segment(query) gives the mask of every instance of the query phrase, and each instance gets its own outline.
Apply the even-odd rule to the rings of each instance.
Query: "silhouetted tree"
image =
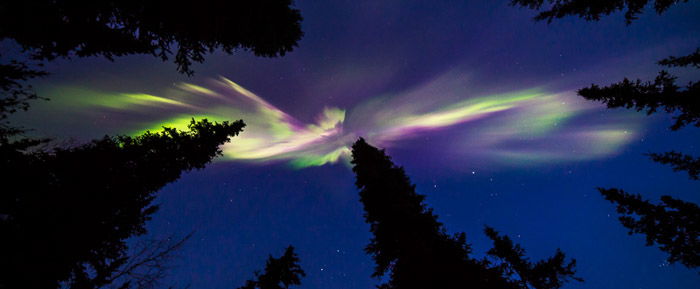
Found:
[[[240,132],[244,126],[243,121],[216,123],[193,120],[187,132],[166,128],[161,132],[153,133],[149,132],[137,137],[124,136],[106,137],[81,146],[48,150],[32,150],[30,145],[24,146],[12,141],[0,142],[0,175],[3,181],[0,196],[0,288],[57,288],[62,281],[71,288],[98,288],[110,282],[116,273],[129,263],[125,239],[146,233],[144,224],[158,208],[153,203],[154,193],[165,185],[178,179],[182,172],[202,168],[214,157],[221,153],[219,146]]]
[[[17,61],[11,61],[8,63],[0,64],[0,141],[19,134],[24,131],[20,128],[12,125],[7,121],[9,115],[20,110],[26,110],[30,107],[28,101],[39,97],[34,92],[31,86],[27,84],[27,80],[46,75],[46,72],[41,71],[29,68],[26,63]]]
[[[626,78],[622,81],[605,87],[600,87],[594,84],[589,87],[578,90],[578,94],[588,100],[599,101],[606,104],[608,108],[631,108],[651,114],[656,112],[660,109],[668,113],[678,113],[674,118],[676,122],[671,126],[671,130],[677,130],[687,125],[693,125],[700,128],[700,82],[690,82],[683,90],[675,84],[676,78],[665,71],[661,71],[653,82],[644,82],[640,80],[631,81]]]
[[[364,139],[360,139],[352,146],[353,170],[356,175],[356,184],[360,191],[360,200],[364,206],[365,212],[364,216],[373,235],[370,243],[366,248],[366,252],[371,255],[377,265],[372,277],[380,277],[389,273],[390,278],[388,282],[377,287],[383,289],[434,288],[558,288],[564,280],[574,275],[573,262],[561,268],[554,268],[558,265],[563,265],[563,255],[560,251],[553,258],[560,261],[544,261],[547,265],[532,266],[521,273],[528,278],[525,282],[511,279],[504,269],[508,266],[491,266],[487,260],[477,260],[469,257],[471,249],[463,232],[452,236],[448,235],[442,223],[437,220],[437,216],[423,203],[425,196],[416,193],[415,188],[405,174],[403,168],[395,166],[385,152],[367,144]],[[503,246],[498,245],[499,252],[503,251]],[[536,270],[550,270],[544,273]],[[544,278],[554,278],[545,282]],[[510,262],[511,258],[503,261]]]
[[[683,67],[692,66],[696,68],[700,68],[700,47],[695,52],[687,56],[677,57],[671,56],[658,62],[660,63],[658,64],[670,67]]]
[[[294,252],[294,247],[288,246],[282,257],[276,258],[269,256],[263,273],[255,272],[255,280],[247,280],[244,286],[237,288],[240,289],[287,289],[294,285],[301,285],[301,278],[306,276],[299,264],[299,258]]]
[[[663,13],[671,6],[680,2],[686,2],[689,0],[656,0],[652,1],[648,0],[582,0],[511,0],[511,5],[526,7],[532,9],[539,10],[544,6],[548,9],[539,13],[535,18],[537,20],[546,20],[550,23],[553,19],[557,19],[569,16],[577,16],[589,20],[599,20],[601,16],[625,10],[625,19],[627,23],[635,20],[649,2],[653,2],[654,10],[659,14]]]
[[[498,265],[507,276],[518,275],[514,280],[519,280],[521,288],[538,288],[561,288],[568,278],[581,282],[584,280],[574,276],[576,261],[572,259],[567,265],[565,255],[561,250],[557,249],[555,255],[547,259],[532,264],[525,255],[525,251],[519,244],[513,244],[512,240],[507,236],[501,236],[492,227],[486,227],[484,231],[487,236],[494,242],[494,247],[487,252],[488,255],[501,261]]]
[[[292,50],[303,35],[300,23],[302,18],[298,10],[291,8],[292,0],[232,0],[209,0],[178,2],[159,0],[121,0],[95,1],[73,0],[30,0],[26,1],[0,1],[0,40],[11,39],[15,41],[36,60],[51,60],[57,57],[86,56],[101,56],[111,59],[115,56],[138,54],[149,54],[167,60],[174,54],[174,60],[180,72],[191,74],[190,65],[194,62],[203,62],[205,53],[220,49],[229,54],[239,48],[253,51],[254,55],[272,57],[282,55]]]
[[[598,188],[602,195],[611,202],[617,205],[617,211],[622,214],[619,221],[633,233],[646,234],[647,245],[659,244],[661,250],[669,254],[668,262],[679,262],[691,269],[697,268],[700,263],[700,211],[697,205],[667,196],[661,196],[663,204],[655,205],[641,199],[641,195],[634,195],[615,188],[608,189]],[[676,77],[662,70],[654,81],[644,82],[640,80],[631,81],[626,78],[622,81],[602,88],[594,84],[589,87],[578,90],[578,94],[586,99],[605,103],[610,108],[622,107],[652,114],[660,110],[675,115],[675,123],[670,127],[673,131],[689,125],[700,127],[700,82],[691,82],[683,88],[676,85]],[[645,0],[588,1],[582,0],[512,0],[510,4],[540,9],[547,1],[550,9],[535,16],[536,20],[548,20],[573,15],[589,20],[597,20],[602,16],[627,8],[625,19],[629,25],[650,1]],[[674,171],[686,171],[691,179],[697,180],[700,169],[700,158],[672,151],[661,154],[656,153],[648,154],[653,161],[672,166]],[[689,67],[700,68],[700,47],[690,55],[679,57],[672,56],[657,62],[661,65],[669,67]],[[654,9],[660,14],[673,5],[688,0],[655,0]],[[639,220],[635,219],[634,215],[639,216]]]
[[[142,240],[135,245],[135,251],[127,257],[126,261],[107,278],[105,283],[109,284],[109,288],[128,289],[148,289],[157,288],[162,279],[167,275],[170,263],[176,256],[176,254],[190,238],[193,234],[189,234],[182,238],[169,237],[164,239],[152,239]]]
[[[38,70],[30,69],[26,63],[15,61],[5,64],[0,64],[0,93],[3,97],[0,97],[0,120],[6,119],[8,115],[19,110],[24,110],[28,109],[28,105],[27,101],[38,97],[32,90],[30,85],[25,84],[27,80],[45,75],[46,73]]]
[[[611,202],[617,205],[617,212],[623,215],[619,219],[622,224],[630,230],[628,234],[645,234],[647,246],[657,244],[661,250],[669,254],[668,263],[679,262],[689,268],[695,268],[700,267],[700,207],[695,204],[683,201],[667,196],[661,196],[662,204],[656,205],[642,199],[640,195],[634,195],[618,189],[608,189],[598,188],[602,195]]]
[[[667,164],[672,166],[674,171],[686,171],[688,174],[690,179],[695,180],[699,180],[700,170],[700,158],[696,158],[688,155],[683,154],[673,151],[661,154],[653,153],[648,155],[655,161],[663,164]]]

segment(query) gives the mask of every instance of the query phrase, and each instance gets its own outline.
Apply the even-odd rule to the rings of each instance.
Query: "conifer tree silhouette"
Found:
[[[639,17],[636,16],[640,14],[648,3],[653,2],[654,10],[659,14],[663,13],[671,6],[677,3],[684,2],[688,2],[688,0],[610,0],[601,1],[580,0],[511,0],[511,5],[516,6],[522,6],[532,9],[539,10],[545,6],[549,9],[539,13],[534,20],[545,20],[549,22],[553,20],[569,16],[577,16],[589,20],[599,20],[601,16],[608,15],[620,11],[625,10],[625,19],[628,24]]]
[[[671,165],[674,171],[686,171],[690,179],[695,180],[699,180],[700,174],[700,158],[692,157],[692,156],[673,151],[661,154],[657,153],[653,153],[649,154],[653,161],[664,164]]]
[[[43,151],[30,148],[31,144],[14,142],[0,137],[0,175],[3,181],[0,199],[0,288],[58,288],[62,282],[70,288],[98,288],[110,283],[111,279],[128,261],[126,239],[146,233],[145,223],[157,209],[157,205],[152,204],[156,191],[179,178],[182,172],[203,168],[213,158],[221,153],[219,146],[238,134],[244,126],[243,121],[212,123],[206,120],[192,121],[187,132],[166,128],[161,132],[149,132],[137,137],[122,136],[106,137],[81,146]]]
[[[619,189],[613,188],[609,189],[599,188],[600,193],[609,201],[617,205],[617,212],[621,214],[619,219],[623,226],[629,229],[629,234],[645,234],[647,246],[658,245],[659,249],[669,254],[667,261],[671,263],[679,262],[689,268],[694,269],[700,267],[700,208],[696,204],[676,199],[666,195],[661,197],[662,204],[656,205],[650,203],[637,194],[633,195]]]
[[[523,262],[522,254],[514,258],[504,258],[503,263],[492,267],[488,260],[477,260],[469,257],[471,249],[463,232],[452,236],[448,235],[442,223],[437,220],[437,216],[423,202],[426,196],[415,193],[415,186],[411,184],[403,169],[394,165],[390,157],[361,138],[352,145],[353,169],[356,175],[356,184],[360,191],[360,200],[365,210],[364,216],[373,236],[365,251],[372,256],[376,264],[373,277],[389,276],[388,282],[380,285],[379,289],[440,288],[536,288],[540,289],[559,288],[563,282],[574,275],[574,261],[564,265],[564,255],[559,250],[554,257],[535,265]],[[513,249],[496,242],[498,257],[506,256],[499,252],[512,252]],[[506,268],[525,268],[517,273],[522,282],[516,279],[512,279]],[[493,230],[488,230],[495,241],[502,241]],[[521,264],[502,265],[516,260]],[[518,246],[516,252],[525,254],[523,250]]]
[[[301,285],[301,278],[306,276],[299,264],[299,258],[294,252],[294,247],[291,246],[287,247],[283,256],[276,258],[269,256],[263,273],[255,272],[255,280],[247,280],[244,286],[237,288],[240,289],[287,289],[294,285]]]
[[[662,204],[655,205],[643,200],[640,195],[631,194],[616,188],[598,188],[599,192],[609,201],[617,205],[621,223],[628,229],[630,234],[637,233],[646,235],[647,245],[658,244],[660,249],[668,254],[668,263],[679,262],[689,268],[694,269],[700,267],[700,224],[700,210],[697,205],[667,196],[661,196]],[[579,95],[589,100],[602,102],[609,108],[622,108],[633,109],[651,114],[661,111],[675,115],[675,122],[670,128],[675,131],[689,125],[700,128],[700,82],[691,82],[684,87],[676,85],[676,77],[662,70],[653,81],[631,80],[626,78],[620,82],[603,87],[594,84],[589,87],[578,90]],[[551,21],[555,18],[561,18],[567,16],[578,16],[588,20],[599,20],[601,16],[628,8],[625,14],[627,24],[631,23],[651,0],[586,1],[582,0],[512,0],[511,4],[539,10],[547,1],[550,9],[537,15],[534,19]],[[690,179],[698,181],[700,169],[700,158],[673,151],[647,154],[653,161],[672,166],[674,171],[686,171]],[[671,56],[657,63],[667,67],[687,67],[700,69],[700,47],[691,54],[679,57]],[[666,11],[670,6],[689,1],[685,0],[654,0],[654,9],[660,14]]]
[[[525,251],[519,244],[514,244],[508,236],[502,236],[491,227],[486,227],[484,231],[487,236],[493,241],[494,247],[487,252],[488,255],[498,260],[497,266],[503,271],[506,276],[511,277],[515,274],[517,281],[522,288],[560,288],[566,283],[568,278],[576,281],[583,282],[583,278],[574,277],[576,261],[571,259],[567,264],[565,255],[561,250],[557,249],[555,255],[547,259],[532,263],[525,255]]]
[[[634,109],[638,111],[644,111],[648,114],[652,114],[660,110],[670,113],[676,113],[675,122],[671,127],[672,130],[677,130],[687,125],[692,125],[700,128],[700,82],[690,82],[684,89],[676,85],[676,77],[662,70],[652,82],[644,82],[640,80],[632,81],[628,79],[604,87],[600,87],[594,84],[589,87],[578,90],[578,94],[589,100],[602,102],[609,108],[623,108]],[[693,54],[700,54],[700,49]],[[690,64],[682,64],[687,67]],[[659,63],[668,63],[662,61]]]
[[[174,61],[180,72],[191,74],[190,65],[194,62],[203,62],[205,54],[220,49],[229,54],[238,49],[251,50],[255,55],[270,57],[279,56],[291,51],[302,36],[300,11],[292,8],[292,0],[260,0],[256,1],[240,0],[229,1],[221,0],[207,0],[180,2],[157,0],[119,0],[97,1],[71,0],[33,0],[29,1],[0,1],[0,40],[11,39],[18,43],[35,60],[50,60],[60,57],[102,56],[111,59],[116,56],[139,54],[153,55],[166,61],[174,56]]]
[[[26,83],[27,80],[46,75],[45,72],[29,68],[26,63],[16,61],[12,61],[7,64],[0,64],[0,121],[0,125],[4,125],[4,120],[11,114],[19,110],[27,110],[29,106],[27,101],[38,97]]]

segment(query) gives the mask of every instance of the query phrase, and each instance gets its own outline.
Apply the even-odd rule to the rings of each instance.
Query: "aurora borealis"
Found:
[[[122,132],[134,135],[167,127],[184,129],[192,118],[220,121],[242,118],[247,122],[247,130],[233,142],[223,145],[224,160],[264,162],[286,160],[295,168],[319,166],[340,161],[349,162],[350,145],[360,136],[379,146],[390,148],[393,143],[419,136],[424,132],[482,120],[478,130],[472,130],[463,141],[472,147],[474,157],[484,158],[497,163],[508,162],[512,165],[528,165],[570,160],[594,159],[609,156],[619,151],[632,139],[642,120],[637,116],[626,114],[609,121],[581,126],[569,125],[571,120],[599,110],[599,106],[571,99],[573,92],[559,93],[547,93],[540,89],[531,89],[484,96],[470,96],[467,88],[459,87],[459,75],[450,73],[399,94],[372,99],[349,110],[326,106],[311,125],[303,123],[247,89],[228,79],[209,80],[207,87],[186,83],[178,84],[172,96],[158,96],[141,93],[109,93],[87,92],[71,100],[71,104],[78,107],[72,114],[79,115],[83,109],[100,110],[102,114],[120,114],[123,122]],[[453,97],[431,94],[435,90],[451,92]],[[463,99],[451,104],[444,100],[449,98]]]
[[[302,11],[304,37],[295,50],[280,58],[258,58],[243,50],[230,56],[214,53],[202,64],[193,66],[195,77],[180,76],[173,66],[151,57],[116,57],[114,62],[93,58],[60,60],[46,67],[53,74],[34,83],[38,94],[50,97],[51,101],[35,101],[30,111],[14,116],[33,134],[55,138],[58,144],[84,142],[104,135],[137,134],[167,126],[181,128],[193,118],[219,121],[243,119],[248,126],[224,148],[224,155],[204,170],[189,173],[157,194],[160,208],[150,223],[147,238],[195,233],[166,281],[178,288],[237,288],[253,271],[261,268],[267,255],[279,255],[286,246],[294,244],[307,275],[300,289],[367,289],[380,282],[370,277],[373,263],[363,250],[369,239],[352,173],[347,164],[348,145],[360,137],[385,150],[406,172],[451,233],[464,231],[476,257],[481,256],[490,245],[481,232],[485,224],[493,227],[521,244],[535,260],[559,248],[577,260],[578,273],[586,282],[567,284],[563,289],[586,288],[697,288],[700,275],[681,266],[666,264],[664,255],[654,247],[646,247],[642,236],[629,236],[617,219],[616,210],[597,193],[595,187],[621,187],[654,200],[665,194],[696,203],[700,202],[699,184],[645,158],[644,153],[676,150],[700,156],[700,134],[695,127],[671,133],[669,114],[648,115],[628,110],[611,110],[576,95],[576,90],[594,83],[603,85],[629,78],[652,79],[661,68],[655,62],[670,55],[685,55],[700,45],[700,3],[680,4],[661,16],[645,12],[633,25],[625,25],[622,14],[614,14],[593,23],[570,17],[551,24],[531,21],[535,12],[508,6],[506,1],[299,1],[295,4]],[[699,76],[672,70],[682,83]]]

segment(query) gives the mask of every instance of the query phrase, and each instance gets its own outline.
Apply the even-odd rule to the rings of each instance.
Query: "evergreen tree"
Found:
[[[293,0],[236,0],[232,1],[210,0],[179,2],[159,0],[119,0],[97,1],[71,0],[29,0],[25,1],[0,1],[0,40],[11,39],[18,43],[35,60],[51,60],[58,57],[70,57],[101,56],[111,59],[116,56],[139,54],[153,55],[165,60],[173,58],[180,72],[191,74],[190,65],[194,62],[203,62],[204,54],[220,49],[229,54],[238,49],[251,50],[255,55],[270,57],[283,55],[293,49],[303,34],[300,23],[302,19],[299,11],[291,7]]]
[[[103,138],[81,146],[41,151],[22,141],[14,142],[6,138],[0,138],[0,175],[3,179],[0,194],[0,266],[0,288],[58,288],[62,282],[71,288],[98,288],[110,283],[112,278],[128,261],[126,239],[146,233],[145,223],[158,208],[152,203],[156,191],[179,178],[182,172],[202,168],[222,151],[218,147],[240,132],[244,126],[243,121],[216,123],[193,120],[187,132],[166,128],[161,132],[144,134],[136,137],[123,136]]]
[[[388,282],[377,287],[385,289],[432,288],[529,288],[559,288],[560,282],[574,275],[573,262],[561,268],[552,265],[563,265],[563,255],[560,251],[554,258],[560,258],[562,262],[548,262],[551,266],[542,266],[530,268],[526,275],[533,277],[524,282],[509,278],[503,266],[493,266],[486,260],[477,260],[470,257],[471,248],[466,242],[465,234],[448,235],[442,223],[437,220],[437,216],[423,202],[426,196],[415,193],[415,186],[411,184],[403,169],[394,165],[389,157],[383,151],[371,146],[363,139],[359,139],[352,147],[353,169],[356,175],[356,184],[360,191],[360,200],[365,210],[364,216],[373,235],[370,243],[366,248],[366,252],[371,255],[377,265],[373,277],[389,276]],[[555,276],[557,282],[538,282],[543,276]],[[536,271],[547,269],[547,273]],[[511,262],[509,258],[503,262]]]
[[[299,258],[294,252],[294,247],[288,246],[282,257],[276,258],[269,256],[263,273],[255,272],[255,280],[247,280],[244,286],[237,288],[240,289],[287,289],[294,285],[301,285],[301,278],[306,276],[299,264]]]
[[[689,155],[683,154],[673,151],[661,154],[655,153],[649,154],[653,161],[664,164],[672,165],[674,171],[686,171],[690,179],[695,180],[699,180],[700,174],[700,158],[693,157]]]
[[[659,14],[663,13],[671,6],[677,3],[689,1],[687,0],[605,0],[601,1],[583,0],[511,0],[511,5],[527,7],[527,8],[539,10],[544,6],[550,9],[541,12],[534,18],[537,20],[546,20],[550,23],[553,19],[557,19],[569,16],[577,16],[589,20],[599,20],[601,16],[611,14],[620,11],[625,10],[625,19],[628,24],[637,19],[637,15],[641,14],[643,10],[648,3],[653,2],[654,10]]]
[[[700,82],[690,82],[684,89],[675,84],[676,77],[665,71],[660,71],[654,81],[644,82],[640,80],[632,81],[627,79],[604,87],[600,87],[594,84],[589,87],[578,90],[578,94],[588,100],[599,101],[606,104],[608,108],[623,108],[634,109],[638,111],[644,111],[648,114],[652,114],[660,110],[670,113],[675,113],[675,123],[671,126],[671,130],[677,130],[687,125],[692,125],[700,128]],[[692,64],[697,67],[700,62],[683,62],[677,59],[672,61],[659,61],[668,66],[675,64],[685,66]],[[694,52],[695,61],[700,53],[700,49]],[[679,58],[684,59],[694,56],[690,55]]]
[[[565,255],[561,250],[557,249],[555,255],[547,259],[532,263],[525,255],[525,250],[518,244],[514,244],[508,236],[501,236],[492,227],[486,227],[484,232],[493,242],[495,246],[486,253],[499,261],[496,265],[509,277],[515,276],[517,281],[522,288],[546,288],[550,289],[561,288],[568,281],[567,277],[582,283],[583,279],[574,276],[575,272],[574,268],[577,261],[572,260],[567,264]]]
[[[617,212],[623,215],[619,219],[623,226],[629,229],[629,234],[644,234],[646,238],[646,246],[657,244],[661,250],[669,254],[667,261],[671,263],[679,262],[687,267],[692,269],[700,267],[700,207],[695,204],[665,196],[661,197],[662,204],[656,205],[644,200],[639,194],[634,195],[618,189],[607,189],[599,188],[600,193],[609,201],[617,205]]]
[[[46,73],[38,70],[32,69],[25,63],[13,61],[7,64],[0,64],[0,121],[4,121],[8,115],[20,110],[25,110],[29,108],[27,101],[38,97],[31,89],[31,86],[26,85],[25,82],[30,79],[46,75]]]
[[[615,188],[607,189],[599,188],[600,193],[608,200],[616,205],[619,213],[624,214],[620,218],[621,223],[630,230],[630,234],[637,233],[646,235],[647,245],[658,244],[661,250],[669,254],[668,262],[679,262],[691,269],[697,268],[700,263],[700,228],[698,224],[700,213],[697,205],[667,196],[661,196],[663,204],[655,205],[641,199],[641,195],[634,195]],[[688,125],[700,127],[700,82],[691,82],[681,89],[676,83],[676,77],[662,70],[653,81],[631,81],[626,78],[622,81],[603,87],[594,84],[589,87],[578,90],[578,94],[586,99],[605,103],[608,108],[626,108],[653,114],[660,110],[675,115],[675,121],[670,129],[677,130]],[[549,20],[574,15],[588,20],[599,20],[601,15],[607,15],[626,8],[625,19],[629,25],[650,1],[644,0],[587,1],[582,0],[512,0],[511,4],[539,10],[546,1],[551,9],[536,15],[535,20]],[[652,160],[659,163],[671,165],[674,171],[686,171],[691,179],[697,180],[700,169],[700,158],[672,151],[660,154],[656,153],[649,154]],[[700,47],[687,56],[676,57],[672,56],[657,62],[661,65],[669,67],[688,67],[700,69]],[[660,15],[671,6],[688,0],[654,0],[654,8]]]

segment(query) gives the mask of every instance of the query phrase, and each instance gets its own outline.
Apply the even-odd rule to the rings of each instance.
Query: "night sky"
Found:
[[[684,174],[650,161],[642,154],[674,150],[700,156],[699,130],[691,127],[672,133],[670,115],[650,115],[623,110],[610,110],[576,96],[575,90],[593,83],[606,84],[626,78],[652,79],[661,68],[654,63],[667,56],[688,54],[700,46],[700,3],[678,4],[661,16],[648,11],[628,26],[619,12],[594,23],[570,17],[549,23],[531,21],[534,11],[507,6],[507,1],[334,1],[296,1],[302,13],[304,37],[296,49],[282,58],[258,58],[247,52],[210,55],[204,64],[194,66],[195,76],[190,78],[177,73],[174,65],[148,56],[122,57],[112,62],[99,58],[60,60],[46,66],[52,75],[32,83],[40,95],[52,98],[49,102],[36,101],[30,112],[16,115],[15,120],[34,130],[33,134],[52,137],[62,143],[77,143],[108,134],[134,134],[166,124],[180,126],[191,117],[225,120],[243,119],[249,127],[224,148],[224,156],[203,170],[189,173],[160,191],[157,201],[161,207],[149,224],[148,239],[196,232],[179,256],[165,283],[196,288],[236,288],[263,266],[268,254],[280,255],[288,244],[295,246],[307,275],[301,288],[373,288],[379,281],[370,277],[374,264],[363,251],[370,237],[347,158],[347,146],[361,136],[382,147],[402,166],[451,233],[464,231],[478,258],[492,245],[481,231],[487,224],[518,241],[534,260],[548,256],[558,247],[577,260],[578,275],[586,282],[568,284],[564,288],[699,288],[700,275],[680,265],[665,263],[666,253],[644,245],[644,235],[629,236],[618,220],[613,205],[604,200],[595,187],[618,187],[656,201],[663,194],[700,204],[699,185]],[[696,71],[672,69],[682,84],[700,76]]]

